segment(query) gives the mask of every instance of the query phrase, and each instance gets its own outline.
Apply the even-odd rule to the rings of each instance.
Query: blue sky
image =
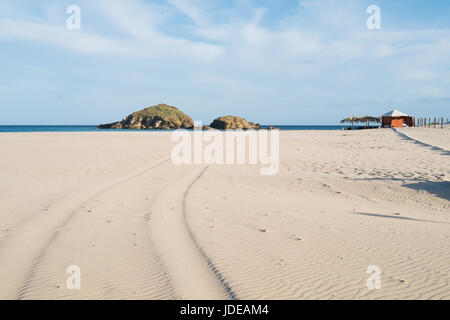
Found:
[[[194,119],[208,123],[219,115],[234,114],[265,124],[336,124],[344,117],[351,115],[380,115],[394,108],[419,117],[450,117],[450,1],[418,0],[191,0],[1,0],[0,8],[0,124],[95,124],[115,121],[138,109],[163,102],[180,108]],[[81,9],[81,30],[67,30],[66,7],[77,4]],[[378,5],[381,9],[381,30],[367,30],[368,5]]]

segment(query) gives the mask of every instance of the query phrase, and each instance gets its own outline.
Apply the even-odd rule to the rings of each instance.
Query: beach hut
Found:
[[[415,124],[414,117],[408,115],[401,112],[397,110],[392,110],[382,116],[382,127],[387,128],[391,128],[407,126],[411,127],[415,126]]]

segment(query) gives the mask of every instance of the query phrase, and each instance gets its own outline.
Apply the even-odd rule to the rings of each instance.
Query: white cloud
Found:
[[[318,37],[306,34],[300,30],[296,29],[291,29],[280,32],[280,44],[282,49],[280,50],[289,55],[294,56],[298,56],[316,53],[323,49],[322,45]]]
[[[400,76],[404,79],[402,80],[413,81],[417,81],[417,80],[421,81],[426,80],[430,80],[436,77],[436,75],[433,71],[425,69],[421,69],[417,68],[414,66],[410,66],[408,69],[404,70],[404,72]]]
[[[50,15],[55,16],[55,10],[46,6],[41,12],[52,12],[44,17],[35,18],[28,9],[22,18],[14,2],[10,2],[11,15],[7,18],[0,18],[0,38],[18,39],[62,46],[80,53],[102,55],[111,54],[145,58],[192,59],[196,62],[211,61],[214,70],[232,69],[236,80],[229,76],[211,77],[209,83],[229,86],[262,85],[244,78],[254,75],[267,75],[266,80],[274,75],[280,78],[286,76],[306,79],[315,78],[334,79],[343,89],[376,72],[383,75],[382,83],[396,87],[391,92],[420,89],[421,82],[438,80],[447,85],[450,77],[445,74],[450,52],[450,30],[405,30],[385,29],[375,32],[367,30],[365,26],[366,13],[361,2],[354,0],[336,1],[330,0],[300,1],[297,9],[275,19],[270,7],[260,8],[261,2],[234,2],[224,11],[214,11],[213,1],[189,0],[168,0],[158,3],[139,0],[94,1],[80,0],[82,9],[90,10],[90,15],[107,21],[101,29],[91,23],[79,31],[71,32],[54,19],[45,20]],[[428,86],[427,92],[433,94],[443,91],[438,86]],[[180,14],[189,18],[192,23],[176,21]],[[412,89],[408,87],[410,81],[417,87]],[[191,64],[193,70],[199,65]],[[89,20],[83,19],[83,24]]]
[[[239,34],[245,45],[251,46],[264,45],[268,45],[273,39],[273,34],[269,31],[254,24],[245,24],[240,30]]]
[[[87,32],[82,23],[82,30],[70,31],[63,25],[44,23],[16,18],[17,19],[0,18],[0,38],[8,39],[32,41],[62,46],[76,51],[83,54],[115,54],[157,58],[162,57],[180,57],[211,60],[221,55],[223,51],[219,45],[168,36],[156,30],[155,25],[161,22],[160,11],[155,11],[153,7],[140,0],[128,0],[106,1],[102,0],[96,3],[97,7],[103,15],[108,17],[112,26],[117,26],[128,34],[129,38],[108,36],[92,32]],[[45,6],[42,11],[49,11],[49,7]]]
[[[0,38],[15,39],[19,39],[44,43],[55,45],[59,45],[79,52],[85,54],[129,54],[132,50],[129,44],[106,38],[93,34],[83,33],[76,31],[70,31],[63,26],[58,26],[29,22],[20,20],[0,19]]]
[[[168,4],[169,3],[191,19],[198,24],[202,23],[201,17],[201,13],[200,8],[197,1],[185,0],[167,0]]]

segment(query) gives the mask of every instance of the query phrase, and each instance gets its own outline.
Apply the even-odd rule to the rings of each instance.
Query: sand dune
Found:
[[[273,176],[260,176],[259,166],[241,165],[174,165],[170,160],[170,133],[138,132],[84,133],[0,134],[0,148],[7,151],[0,159],[0,297],[6,299],[349,299],[450,299],[450,170],[448,136],[450,129],[414,129],[392,130],[305,132],[280,132],[280,172]],[[68,290],[66,268],[77,264],[81,269],[81,290]],[[378,265],[382,272],[380,290],[369,290],[366,285],[369,265]]]

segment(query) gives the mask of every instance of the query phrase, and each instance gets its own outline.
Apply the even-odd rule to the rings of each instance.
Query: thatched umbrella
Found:
[[[359,119],[357,117],[353,116],[346,118],[342,120],[341,119],[341,123],[351,123],[352,125],[352,129],[353,127],[355,122],[359,122]]]
[[[369,128],[370,122],[380,123],[381,122],[380,118],[369,116],[363,116],[365,117],[358,118],[358,122],[362,123],[366,123],[367,124],[367,128],[368,126]]]

